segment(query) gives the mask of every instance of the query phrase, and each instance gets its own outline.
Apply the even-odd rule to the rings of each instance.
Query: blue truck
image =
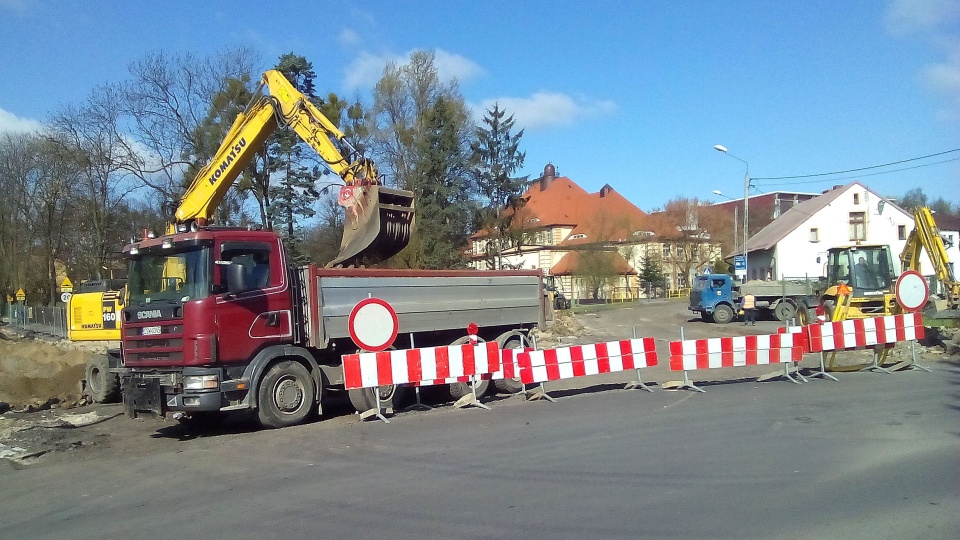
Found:
[[[740,300],[748,292],[754,295],[759,318],[775,318],[781,321],[787,321],[794,317],[799,309],[812,309],[819,303],[819,291],[823,288],[823,281],[819,279],[801,278],[787,278],[777,281],[752,281],[741,285],[728,274],[707,274],[696,277],[690,296],[689,310],[698,315],[705,321],[725,324],[737,319]]]

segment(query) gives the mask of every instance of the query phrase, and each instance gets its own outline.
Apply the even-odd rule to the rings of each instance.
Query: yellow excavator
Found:
[[[388,258],[403,249],[409,241],[414,217],[413,192],[383,186],[374,163],[351,146],[341,131],[278,71],[271,70],[264,73],[252,100],[234,122],[210,163],[200,170],[179,202],[167,233],[185,232],[212,225],[215,211],[230,187],[247,167],[266,140],[280,126],[289,126],[318,153],[325,164],[344,181],[337,200],[345,212],[345,223],[339,253],[326,267],[348,267],[374,263]],[[117,306],[122,305],[122,295],[113,290],[75,294],[67,311],[71,340],[119,340],[121,332]],[[339,151],[334,140],[349,149],[351,154],[348,158]],[[108,299],[112,307],[106,308]]]

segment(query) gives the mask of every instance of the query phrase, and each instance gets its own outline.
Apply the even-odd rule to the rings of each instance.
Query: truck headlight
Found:
[[[219,385],[218,376],[214,374],[215,375],[204,375],[184,376],[183,380],[184,390],[218,389]]]

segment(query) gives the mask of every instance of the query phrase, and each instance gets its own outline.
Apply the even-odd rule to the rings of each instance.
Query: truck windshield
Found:
[[[693,291],[700,291],[704,290],[707,286],[708,281],[708,277],[704,276],[699,276],[694,280],[693,287]]]
[[[181,251],[160,250],[143,252],[132,258],[128,274],[129,298],[131,304],[144,304],[157,301],[167,301],[184,302],[206,297],[210,294],[210,247],[195,246]]]

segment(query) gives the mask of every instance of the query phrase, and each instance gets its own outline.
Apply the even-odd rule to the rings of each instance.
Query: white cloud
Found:
[[[935,30],[955,20],[960,18],[960,4],[955,0],[893,0],[888,6],[886,14],[886,22],[888,30],[895,35],[904,35]]]
[[[591,100],[583,97],[575,98],[562,93],[550,92],[539,92],[527,97],[505,97],[483,100],[480,104],[472,106],[478,119],[496,104],[509,115],[513,115],[517,129],[546,129],[572,125],[583,119],[593,118],[610,114],[616,110],[615,102],[607,100]]]
[[[437,49],[435,52],[435,63],[440,79],[448,81],[455,79],[462,82],[481,76],[484,72],[483,68],[471,60],[460,55]]]
[[[355,30],[351,28],[343,28],[338,35],[338,42],[344,46],[351,47],[361,43],[361,38],[359,33]]]
[[[36,7],[38,7],[36,0],[0,0],[0,10],[5,11],[9,11],[20,14],[24,14]]]
[[[414,51],[410,51],[402,55],[386,54],[376,55],[362,50],[348,68],[343,85],[350,89],[373,87],[382,76],[384,67],[391,62],[399,66],[408,63],[410,56]],[[456,79],[461,82],[480,76],[485,72],[479,65],[465,57],[439,49],[434,49],[435,59],[434,64],[442,81],[449,81]]]
[[[0,107],[0,132],[36,132],[41,130],[44,126],[38,121],[19,117],[12,113]]]
[[[926,67],[921,75],[924,82],[935,91],[947,97],[949,104],[938,113],[942,120],[955,121],[960,113],[960,47],[958,47],[946,61]]]

